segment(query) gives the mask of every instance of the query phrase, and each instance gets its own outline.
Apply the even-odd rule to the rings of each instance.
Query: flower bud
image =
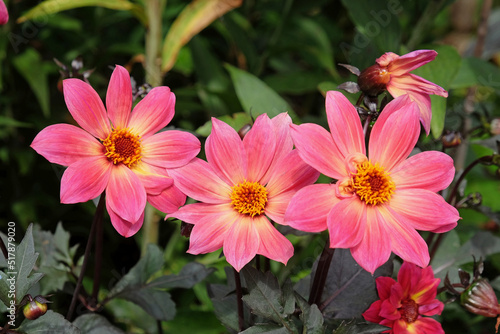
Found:
[[[500,313],[500,307],[495,292],[487,280],[482,277],[471,284],[461,295],[460,299],[462,304],[469,312],[487,317],[497,317]]]
[[[450,148],[455,147],[461,144],[462,140],[462,137],[460,132],[456,131],[449,131],[444,134],[441,139],[444,148]]]
[[[3,0],[0,0],[0,25],[3,25],[7,23],[9,19],[9,14],[6,6]]]
[[[367,96],[378,96],[386,90],[386,86],[389,82],[391,78],[391,75],[385,67],[381,67],[379,64],[375,64],[362,71],[358,78],[358,83],[360,90],[364,92]]]
[[[26,318],[30,320],[34,320],[45,314],[47,310],[47,304],[45,303],[40,303],[40,302],[36,300],[32,300],[26,304],[23,309],[23,313]]]

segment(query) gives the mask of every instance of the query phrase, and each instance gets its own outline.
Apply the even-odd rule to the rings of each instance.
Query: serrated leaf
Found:
[[[166,74],[174,65],[180,49],[194,36],[217,19],[229,11],[242,5],[242,0],[195,0],[186,6],[173,23],[163,43],[162,56],[162,72]]]
[[[126,334],[122,330],[112,325],[106,318],[101,315],[93,313],[85,314],[78,317],[73,321],[73,325],[80,329],[81,334]]]
[[[216,269],[211,268],[207,268],[203,265],[199,263],[195,262],[190,262],[185,265],[181,270],[179,274],[175,274],[163,276],[156,279],[148,284],[148,287],[155,288],[169,289],[170,288],[183,288],[187,289],[191,288],[196,284],[203,280]]]
[[[242,272],[245,278],[249,292],[248,295],[243,296],[243,300],[251,309],[253,313],[260,315],[266,318],[271,319],[278,323],[282,322],[283,307],[281,303],[282,297],[281,292],[277,278],[273,276],[271,272],[263,273],[252,267],[247,266],[243,268]]]
[[[28,83],[36,97],[42,110],[44,117],[50,117],[50,98],[47,72],[44,70],[43,61],[39,53],[34,48],[30,48],[13,59],[13,64],[16,69],[24,78]]]
[[[227,286],[215,284],[209,284],[207,288],[208,292],[214,308],[214,312],[216,316],[221,322],[225,327],[233,330],[238,332],[239,326],[238,320],[237,305],[237,301],[236,296],[233,292],[231,295],[232,289]]]
[[[52,310],[48,310],[46,314],[42,316],[35,320],[24,320],[21,325],[17,330],[21,333],[38,334],[52,334],[56,333],[73,334],[83,334],[78,328],[64,318],[61,314],[53,312]]]
[[[261,333],[274,334],[290,334],[290,331],[284,327],[281,327],[277,325],[271,324],[265,324],[259,325],[261,324],[250,327],[242,332],[240,333],[243,334],[257,334]]]
[[[362,313],[378,298],[376,288],[375,278],[381,276],[391,276],[393,270],[392,257],[384,264],[376,270],[373,276],[358,265],[348,249],[336,249],[330,267],[321,301],[324,306],[322,309],[325,316],[341,319],[360,318]],[[315,274],[311,274],[313,278]]]
[[[173,301],[169,293],[164,291],[153,289],[155,288],[144,287],[146,288],[138,288],[122,294],[118,297],[130,301],[142,307],[146,312],[157,320],[166,321],[170,321],[175,317],[176,311],[175,303]]]
[[[322,313],[316,304],[310,305],[308,303],[305,299],[298,294],[295,295],[298,306],[299,306],[302,311],[300,317],[303,323],[305,333],[317,334],[321,334],[325,332],[324,322],[324,318]]]
[[[10,306],[12,298],[10,298],[11,291],[10,289],[11,283],[15,283],[15,276],[11,275],[8,275],[2,271],[0,271],[0,299],[3,303],[6,306]]]
[[[349,322],[342,322],[340,326],[335,330],[334,329],[333,334],[378,334],[389,328],[378,324],[363,324],[365,323],[356,324],[354,320]]]
[[[32,230],[34,224],[30,224],[21,243],[16,248],[15,261],[16,283],[16,303],[20,303],[22,299],[26,294],[30,288],[40,280],[43,274],[37,273],[30,275],[38,257],[38,253],[35,253],[35,251]]]
[[[118,10],[131,10],[134,6],[134,4],[125,0],[46,0],[33,8],[17,20],[18,23],[43,17],[66,10],[82,7],[95,6]]]
[[[289,104],[279,95],[266,84],[255,76],[247,72],[227,64],[226,67],[231,77],[237,95],[241,104],[246,112],[250,115],[255,118],[259,115],[266,113],[271,118],[283,112],[287,112],[293,120],[297,120],[297,116]]]

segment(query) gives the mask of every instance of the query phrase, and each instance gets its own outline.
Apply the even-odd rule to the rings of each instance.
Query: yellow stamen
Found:
[[[373,165],[370,161],[365,161],[357,166],[357,172],[352,178],[352,186],[355,192],[366,204],[375,205],[381,204],[390,200],[391,195],[395,192],[395,185],[389,174],[385,172],[383,168],[377,164]]]
[[[257,182],[252,182],[244,181],[243,183],[239,183],[231,188],[232,190],[230,198],[231,198],[231,203],[234,209],[238,212],[242,214],[250,215],[252,217],[263,214],[265,207],[267,203],[267,192],[266,188]]]
[[[129,129],[125,128],[123,129],[114,129],[102,143],[106,149],[105,156],[109,158],[115,164],[122,162],[130,168],[141,160],[141,142],[140,137],[131,133]]]

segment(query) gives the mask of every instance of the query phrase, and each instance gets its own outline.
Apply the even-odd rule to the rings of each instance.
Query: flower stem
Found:
[[[102,266],[103,232],[103,221],[102,217],[97,221],[96,232],[95,252],[94,259],[95,262],[94,267],[94,275],[92,296],[91,301],[94,306],[98,304],[98,294],[100,286],[100,282]],[[104,197],[104,194],[101,196]]]
[[[76,302],[78,298],[79,292],[82,286],[83,279],[88,262],[93,241],[95,234],[96,229],[98,224],[103,220],[105,197],[105,193],[102,193],[100,197],[99,202],[97,206],[93,221],[89,235],[80,272],[72,299],[66,318],[70,322],[76,306]]]
[[[309,298],[309,305],[315,304],[320,305],[322,296],[331,262],[334,254],[335,249],[329,247],[329,238],[327,238],[324,248],[318,262]]]
[[[243,300],[242,302],[242,291],[241,280],[239,272],[234,269],[233,267],[235,281],[237,298],[238,321],[238,324],[239,332],[243,331],[244,325]]]

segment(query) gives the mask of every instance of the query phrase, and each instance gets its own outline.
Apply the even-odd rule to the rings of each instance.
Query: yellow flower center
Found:
[[[103,142],[103,144],[106,150],[105,156],[112,160],[114,164],[120,163],[120,162],[128,166],[130,168],[141,160],[141,144],[140,137],[131,133],[129,129],[125,128],[123,129],[114,129]]]
[[[395,185],[388,173],[385,172],[384,169],[377,164],[373,165],[370,161],[366,161],[357,165],[357,172],[352,178],[352,187],[354,191],[366,204],[377,205],[388,201],[395,190]]]
[[[252,182],[244,181],[243,183],[239,183],[231,188],[232,190],[230,198],[231,198],[231,203],[234,209],[238,212],[242,214],[250,215],[252,217],[263,214],[265,207],[267,203],[267,192],[266,188],[257,182]]]

